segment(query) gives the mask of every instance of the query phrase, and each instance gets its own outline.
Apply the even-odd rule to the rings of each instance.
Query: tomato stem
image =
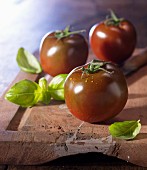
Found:
[[[110,14],[112,19],[117,22],[118,20],[119,22],[119,19],[113,11],[113,10],[110,9]]]
[[[97,60],[93,60],[88,64],[87,68],[83,67],[82,68],[83,73],[90,74],[96,73],[97,72],[101,70],[102,71],[104,71],[110,74],[113,72],[110,72],[104,68],[103,68],[107,63],[111,63],[110,62],[106,62]]]
[[[104,24],[105,22],[105,25],[110,26],[119,26],[120,22],[124,20],[124,18],[121,18],[117,17],[117,16],[114,12],[114,11],[110,9],[110,16],[107,16],[109,17],[105,20]]]
[[[60,31],[56,31],[54,35],[57,39],[63,39],[61,38],[68,37],[70,35],[81,33],[87,31],[85,30],[81,30],[70,32],[70,26],[67,26],[64,30]]]

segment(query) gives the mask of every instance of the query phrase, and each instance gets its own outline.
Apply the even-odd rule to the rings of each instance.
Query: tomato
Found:
[[[108,19],[100,23],[93,26],[90,30],[89,37],[90,43],[92,50],[98,59],[106,61],[111,61],[118,64],[121,64],[127,59],[131,56],[135,48],[136,44],[136,32],[135,28],[131,22],[122,18],[117,18],[115,14],[111,11],[111,18]]]
[[[84,67],[80,66],[71,71],[65,81],[64,90],[65,101],[70,112],[76,117],[83,121],[89,122],[91,123],[104,121],[113,117],[117,115],[124,107],[127,101],[128,97],[128,90],[126,80],[121,70],[115,64],[111,63],[95,60],[91,62],[83,66]]]
[[[88,56],[88,44],[85,39],[81,34],[78,33],[82,31],[69,32],[69,27],[66,28],[66,29],[62,31],[58,31],[50,33],[49,33],[43,37],[41,44],[40,53],[40,59],[41,65],[44,71],[52,76],[55,76],[59,74],[64,74],[68,73],[74,68],[81,65],[85,64],[86,61]]]

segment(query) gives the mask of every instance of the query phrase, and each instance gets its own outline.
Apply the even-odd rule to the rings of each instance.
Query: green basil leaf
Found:
[[[22,71],[32,73],[41,73],[42,71],[41,65],[40,64],[34,55],[33,55],[27,51],[23,48],[20,48],[18,51],[16,60],[18,64],[18,65],[21,69]]]
[[[116,122],[109,126],[109,131],[112,136],[118,138],[127,140],[135,138],[138,133],[140,132],[141,126],[140,120],[136,121],[137,120],[132,120],[132,121]]]
[[[51,99],[51,97],[50,92],[46,91],[42,91],[42,96],[40,101],[43,103],[47,105],[50,103]]]
[[[50,81],[48,88],[48,90],[53,98],[56,100],[64,100],[64,83],[66,78],[68,74],[60,74],[56,76]]]
[[[48,83],[46,79],[44,78],[46,77],[43,77],[39,79],[39,86],[40,86],[42,90],[47,91],[48,89]]]
[[[44,77],[40,79],[39,80],[39,86],[41,87],[42,91],[42,93],[41,102],[45,104],[49,104],[51,100],[51,96],[49,91],[48,90],[48,85],[47,81]]]
[[[38,84],[29,80],[23,80],[17,83],[9,89],[10,90],[6,93],[5,98],[6,99],[13,103],[17,104],[23,107],[29,107],[34,105],[39,101],[41,100],[42,92],[42,90]]]

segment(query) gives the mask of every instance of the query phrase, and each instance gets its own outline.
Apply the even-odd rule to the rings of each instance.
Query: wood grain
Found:
[[[11,120],[19,108],[17,105],[12,104],[5,100],[4,101],[5,92],[0,99],[0,102],[1,106],[4,106],[2,107],[0,107],[0,121],[1,119],[0,124],[0,128],[1,130],[5,130],[9,124]],[[16,83],[17,82],[26,78],[30,80],[35,81],[37,79],[38,75],[36,74],[30,74],[20,71],[18,75],[16,77],[14,81],[12,81],[12,82],[9,87],[10,87]]]
[[[146,104],[147,98],[147,90],[145,85],[147,82],[147,66],[143,67],[137,72],[127,79],[129,90],[129,99],[123,111],[117,116],[109,121],[97,124],[91,124],[83,122],[72,116],[64,102],[58,102],[53,100],[48,106],[38,105],[31,108],[21,108],[5,100],[3,95],[1,98],[3,105],[1,105],[0,134],[0,153],[4,153],[0,157],[0,163],[5,164],[31,165],[36,164],[40,164],[65,156],[73,155],[81,153],[94,152],[98,152],[124,160],[139,165],[147,167],[147,159],[145,155],[147,155],[147,134],[147,119],[146,112],[147,108]],[[133,141],[128,141],[113,139],[108,132],[108,125],[116,121],[132,120],[133,119],[137,120],[140,119],[142,124],[142,128],[140,133]],[[20,72],[12,84],[25,78],[33,80],[37,80],[39,75],[32,75]]]

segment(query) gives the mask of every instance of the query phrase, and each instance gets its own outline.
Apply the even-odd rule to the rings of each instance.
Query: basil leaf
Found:
[[[10,89],[7,93],[6,92],[5,99],[6,99],[13,103],[17,104],[23,107],[29,107],[34,105],[39,101],[41,100],[42,92],[42,91],[39,85],[36,83],[29,80],[23,80],[17,83],[13,86]]]
[[[48,85],[47,80],[43,77],[39,79],[39,86],[40,86],[42,90],[47,91],[48,89]]]
[[[56,100],[64,100],[64,83],[66,78],[68,74],[60,74],[56,76],[50,81],[48,88],[48,90],[53,98]]]
[[[131,121],[117,122],[116,122],[109,126],[109,131],[112,136],[118,138],[127,140],[135,138],[138,133],[140,132],[141,126],[140,120],[137,121],[135,120]]]
[[[48,85],[47,81],[44,77],[40,79],[39,80],[39,86],[41,87],[42,91],[42,93],[41,102],[45,104],[49,104],[51,99],[51,96],[49,91],[48,90]]]
[[[32,73],[38,73],[42,72],[42,69],[40,64],[34,55],[33,55],[27,51],[23,48],[20,48],[18,51],[16,60],[18,64],[18,65],[21,69],[22,71]]]

